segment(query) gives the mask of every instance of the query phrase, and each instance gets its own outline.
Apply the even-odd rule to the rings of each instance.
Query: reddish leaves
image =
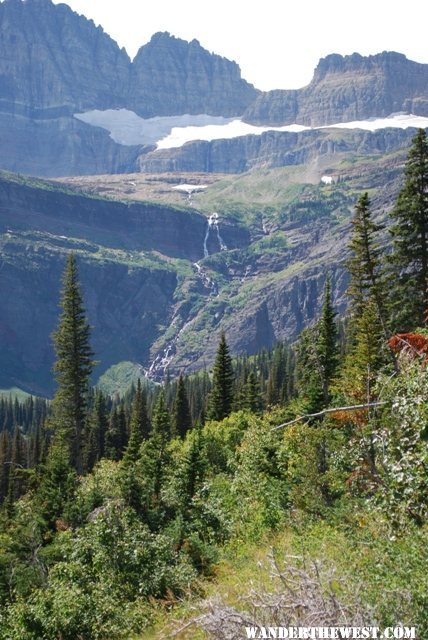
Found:
[[[400,333],[391,337],[388,342],[389,347],[396,353],[405,354],[410,359],[415,359],[418,357],[425,356],[424,360],[424,364],[428,364],[428,338],[421,334],[415,333]]]

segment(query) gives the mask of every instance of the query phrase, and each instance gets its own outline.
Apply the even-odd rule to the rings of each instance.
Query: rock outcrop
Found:
[[[74,251],[78,258],[88,315],[93,326],[93,346],[100,364],[96,373],[101,374],[111,365],[124,360],[140,363],[148,368],[157,352],[152,353],[154,343],[161,338],[173,320],[176,307],[182,309],[184,294],[181,286],[193,288],[186,309],[199,305],[210,290],[192,263],[204,258],[204,246],[212,253],[220,252],[221,248],[216,233],[207,234],[208,219],[197,211],[146,203],[123,203],[75,194],[49,184],[42,185],[2,176],[0,180],[0,245],[1,267],[0,290],[0,389],[12,385],[45,395],[53,390],[52,370],[54,356],[50,337],[57,321],[60,279],[68,251]],[[220,235],[229,248],[243,248],[251,242],[247,228],[222,220]]]
[[[402,111],[419,115],[428,115],[428,64],[421,64],[408,60],[404,55],[393,52],[384,52],[380,54],[364,57],[356,53],[349,56],[334,54],[320,60],[310,84],[302,89],[294,90],[278,90],[261,93],[244,114],[244,120],[254,124],[282,125],[296,123],[311,126],[319,126],[383,116]]]
[[[254,87],[241,78],[240,68],[237,64],[217,55],[209,53],[196,39],[188,43],[165,32],[155,34],[149,43],[140,49],[132,64],[130,96],[128,102],[130,108],[143,117],[164,116],[179,114],[207,114],[219,116],[241,116],[245,110],[256,98],[259,93]]]
[[[382,154],[408,147],[415,130],[411,128],[405,130],[389,128],[373,132],[361,130],[332,129],[326,130],[310,130],[299,133],[268,131],[260,135],[250,135],[227,140],[222,140],[189,142],[180,148],[156,151],[140,155],[138,162],[140,171],[150,173],[162,173],[174,171],[185,172],[241,173],[254,169],[270,168],[294,165],[301,165],[317,159],[358,154]]]
[[[99,27],[89,20],[76,14],[65,4],[53,5],[50,0],[6,0],[0,4],[0,111],[35,119],[57,118],[61,116],[72,116],[76,111],[95,108],[103,109],[123,106],[129,82],[130,62],[128,55]]]
[[[144,116],[194,114],[225,115],[241,115],[259,93],[241,78],[239,68],[235,63],[208,52],[195,41],[189,43],[164,33],[156,34],[148,44],[141,48],[133,64],[123,49],[92,21],[76,14],[65,4],[54,5],[50,0],[4,0],[0,6],[0,168],[41,176],[49,176],[128,172],[136,169],[136,149],[115,143],[107,131],[76,121],[73,114],[94,110],[128,108]]]

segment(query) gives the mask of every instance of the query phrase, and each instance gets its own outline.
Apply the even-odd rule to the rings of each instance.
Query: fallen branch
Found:
[[[328,414],[339,412],[354,411],[366,409],[383,405],[387,404],[384,400],[375,402],[349,406],[324,409],[316,413],[302,415],[290,421],[274,427],[273,426],[272,430],[277,430],[289,426],[298,422],[305,419],[312,418],[321,417]]]

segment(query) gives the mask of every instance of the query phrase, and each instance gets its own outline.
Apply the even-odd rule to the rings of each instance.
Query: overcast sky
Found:
[[[258,88],[265,90],[276,88],[297,88],[308,84],[319,58],[331,53],[349,54],[357,51],[364,55],[386,51],[398,51],[419,62],[428,63],[428,5],[422,0],[410,0],[395,3],[384,0],[360,0],[351,3],[345,0],[263,0],[252,5],[242,0],[154,0],[147,2],[140,0],[69,0],[67,4],[76,11],[94,20],[133,57],[141,46],[157,31],[165,31],[187,40],[198,39],[205,48],[235,61],[240,65],[243,77]]]

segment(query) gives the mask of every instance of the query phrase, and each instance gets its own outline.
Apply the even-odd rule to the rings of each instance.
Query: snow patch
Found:
[[[169,135],[159,140],[157,144],[157,149],[164,149],[177,148],[182,146],[188,142],[197,140],[208,141],[219,139],[232,139],[238,137],[249,135],[260,135],[265,132],[269,131],[300,132],[310,128],[302,125],[295,124],[278,127],[253,125],[243,122],[239,119],[235,119],[223,125],[213,124],[201,127],[190,126],[184,127],[174,127]]]
[[[219,127],[225,126],[232,119],[219,116],[212,116],[205,114],[193,115],[187,114],[175,116],[156,117],[145,119],[139,116],[135,112],[125,109],[111,109],[107,110],[95,110],[74,114],[75,118],[87,124],[108,130],[112,139],[119,144],[127,146],[140,145],[156,145],[159,140],[169,135],[174,128],[186,129],[190,127],[196,129],[212,125]]]
[[[184,192],[190,195],[195,192],[202,191],[207,188],[208,185],[193,185],[184,183],[173,187],[171,188],[175,190]]]
[[[360,129],[372,131],[390,127],[404,129],[409,127],[420,128],[428,128],[428,117],[416,116],[412,114],[396,113],[387,117],[333,124],[321,127],[308,127],[296,124],[277,127],[271,126],[258,126],[245,123],[238,119],[227,118],[205,114],[193,115],[188,114],[176,116],[157,117],[146,119],[142,118],[132,111],[125,109],[111,109],[103,111],[97,110],[74,114],[75,118],[90,125],[100,127],[109,131],[112,139],[119,144],[128,146],[139,145],[156,145],[157,150],[164,149],[179,148],[186,143],[198,140],[209,141],[220,139],[231,139],[242,136],[251,135],[260,135],[268,131],[289,132],[300,132],[312,129],[327,129],[331,128],[352,129]]]
[[[321,181],[323,184],[330,185],[333,183],[333,178],[334,177],[325,175],[321,177]]]
[[[418,116],[401,112],[399,113],[394,113],[387,117],[379,118],[374,117],[366,120],[341,123],[326,126],[321,128],[361,129],[370,131],[374,131],[390,127],[405,129],[410,127],[419,128],[428,128],[428,117]]]

